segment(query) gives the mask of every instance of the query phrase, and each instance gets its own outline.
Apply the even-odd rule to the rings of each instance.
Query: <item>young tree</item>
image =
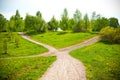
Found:
[[[15,30],[18,31],[23,31],[24,27],[24,23],[22,17],[20,17],[20,14],[18,10],[16,10],[15,19],[14,17],[15,23]]]
[[[96,12],[93,12],[92,15],[91,20],[91,24],[90,25],[92,29],[92,31],[93,31],[95,27],[96,17]]]
[[[42,15],[40,11],[37,11],[36,16],[42,18]]]
[[[109,26],[109,22],[107,18],[103,17],[102,18],[98,18],[96,21],[95,26],[93,29],[95,31],[99,31],[103,28],[107,26]]]
[[[71,30],[72,30],[75,25],[76,24],[74,19],[72,18],[68,20],[68,29]]]
[[[76,10],[74,16],[73,14],[73,18],[75,22],[75,26],[72,28],[73,32],[79,32],[84,30],[82,30],[84,23],[84,21],[82,19],[82,13],[78,10]]]
[[[77,9],[74,14],[73,17],[76,23],[78,23],[81,19],[82,21],[82,13]]]
[[[109,19],[109,26],[116,28],[119,26],[119,23],[117,18],[112,17],[110,18]]]
[[[6,31],[5,27],[7,22],[6,18],[4,18],[4,17],[1,13],[0,15],[0,32],[5,31]]]
[[[50,25],[49,30],[55,31],[53,30],[57,30],[57,29],[59,25],[58,26],[58,21],[56,20],[54,16],[53,16],[49,23],[49,27]]]
[[[28,14],[26,14],[25,21],[25,30],[28,31],[33,30],[33,26],[32,25],[33,23],[32,18],[34,17]]]
[[[13,32],[11,31],[16,31],[15,22],[15,17],[13,15],[10,19],[8,28],[7,29],[7,30]]]
[[[36,16],[32,16],[27,14],[25,20],[25,30],[29,31],[33,31],[37,33],[44,32],[45,32],[46,28],[45,25],[45,21],[44,21],[40,12],[38,12],[37,11]]]
[[[22,18],[22,16],[21,18],[18,10],[16,10],[16,14],[10,18],[8,30],[13,31],[23,31],[24,29],[24,22]]]
[[[68,12],[66,8],[65,8],[61,18],[60,25],[61,29],[63,30],[67,30],[68,28],[68,20],[69,20],[68,16]]]
[[[3,53],[6,54],[8,53],[8,49],[7,46],[8,48],[7,43],[7,39],[6,37],[3,41]]]
[[[90,23],[89,18],[87,12],[84,16],[84,26],[85,30],[90,31]]]
[[[15,45],[17,49],[19,46],[19,39],[18,35],[15,35]]]

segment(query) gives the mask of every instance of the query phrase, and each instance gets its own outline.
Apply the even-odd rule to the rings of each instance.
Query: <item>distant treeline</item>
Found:
[[[103,28],[107,26],[113,27],[116,28],[120,26],[117,18],[113,17],[109,18],[109,19],[105,17],[103,17],[99,14],[96,14],[96,12],[94,12],[91,14],[91,18],[89,18],[87,12],[85,15],[81,15],[83,14],[77,9],[73,15],[73,18],[69,18],[68,12],[66,8],[65,8],[62,14],[61,19],[62,20],[58,20],[53,16],[49,22],[47,22],[44,20],[40,11],[36,12],[36,15],[34,16],[27,14],[26,15],[25,19],[23,19],[20,15],[19,11],[17,10],[16,9],[16,14],[12,16],[11,16],[10,20],[8,20],[2,15],[4,14],[0,14],[0,32],[9,31],[13,31],[11,32],[16,31],[14,32],[19,31],[32,31],[36,33],[39,33],[49,31],[55,31],[59,28],[63,30],[63,31],[70,30],[74,32],[88,32],[97,31],[97,32],[101,30]]]

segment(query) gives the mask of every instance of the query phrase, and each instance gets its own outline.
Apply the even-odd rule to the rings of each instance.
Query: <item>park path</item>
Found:
[[[87,46],[96,42],[100,39],[99,36],[94,37],[90,39],[86,40],[83,42],[69,47],[63,48],[58,50],[54,48],[53,47],[46,44],[44,44],[40,42],[38,42],[32,39],[28,36],[21,32],[18,33],[23,37],[23,38],[28,40],[32,42],[43,46],[49,50],[50,51],[43,54],[30,56],[20,57],[12,57],[15,58],[24,58],[44,56],[54,55],[57,56],[57,60],[51,65],[42,77],[37,80],[86,80],[85,68],[83,64],[81,63],[83,62],[81,62],[76,59],[75,59],[69,55],[69,52],[78,48],[80,48],[86,46]]]
[[[86,46],[87,46],[96,42],[101,38],[99,36],[95,36],[97,37],[94,37],[90,39],[84,41],[84,42],[68,47],[60,49],[56,52],[57,59],[50,67],[46,72],[39,80],[87,80],[86,78],[85,69],[84,65],[81,63],[83,62],[81,62],[76,59],[75,59],[69,55],[69,52],[78,48],[80,48]]]
[[[75,59],[69,55],[69,52],[78,48],[92,44],[98,41],[99,40],[99,36],[94,37],[90,39],[86,40],[83,42],[69,47],[63,48],[58,50],[54,48],[53,47],[46,44],[40,43],[41,42],[36,42],[36,41],[29,38],[30,37],[23,34],[24,33],[19,33],[22,37],[30,41],[43,46],[49,50],[49,55],[52,54],[56,55],[57,56],[57,60],[51,65],[42,77],[37,80],[86,80],[85,68],[83,64],[81,63],[83,62],[81,62],[76,59]]]

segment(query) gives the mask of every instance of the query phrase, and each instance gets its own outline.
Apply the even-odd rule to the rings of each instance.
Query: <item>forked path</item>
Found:
[[[19,34],[25,39],[26,39],[32,42],[43,46],[49,50],[49,52],[43,54],[30,56],[20,57],[12,57],[15,58],[24,58],[35,57],[44,56],[55,55],[57,56],[57,60],[51,65],[42,77],[37,80],[86,80],[85,68],[83,64],[81,63],[83,62],[81,62],[76,59],[75,59],[69,55],[69,52],[78,48],[79,48],[92,44],[96,42],[100,39],[99,36],[94,37],[90,39],[86,40],[83,42],[69,47],[60,49],[58,50],[53,47],[46,44],[44,44],[40,42],[38,42],[32,39],[28,36],[26,35],[21,32]],[[8,59],[10,58],[5,58]]]
[[[54,48],[51,46],[35,41],[29,38],[30,37],[25,35],[22,33],[18,33],[21,34],[22,37],[30,41],[43,46],[47,48],[49,51],[49,52],[45,54],[51,55],[49,54],[53,54],[57,56],[57,60],[52,64],[41,78],[38,79],[41,80],[86,80],[85,68],[83,64],[81,63],[83,62],[81,62],[76,59],[75,59],[69,55],[69,52],[78,48],[92,44],[96,42],[100,39],[99,36],[94,37],[90,39],[86,40],[83,42],[76,45],[71,46],[66,48],[63,48],[58,50]]]

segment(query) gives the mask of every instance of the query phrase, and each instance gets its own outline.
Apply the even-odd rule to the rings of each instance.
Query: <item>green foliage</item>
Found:
[[[72,18],[68,20],[68,30],[72,30],[76,24],[74,19]]]
[[[116,28],[110,27],[109,26],[104,28],[100,31],[100,35],[102,35],[102,40],[107,42],[116,43],[120,43],[120,28]]]
[[[61,20],[60,21],[56,20],[54,16],[51,19],[47,24],[44,19],[43,20],[42,15],[40,11],[38,11],[36,12],[36,16],[32,16],[27,14],[25,20],[22,19],[18,10],[16,10],[16,13],[13,17],[12,15],[9,21],[6,20],[2,14],[0,14],[0,32],[3,31],[25,31],[29,32],[40,33],[48,31],[48,30],[53,31],[57,30],[59,28],[65,31],[68,30],[70,30],[74,32],[89,32],[94,31],[98,32],[99,31],[103,28],[107,26],[110,26],[116,28],[119,26],[119,23],[117,18],[112,17],[108,19],[104,17],[103,18],[100,14],[96,14],[96,12],[94,12],[92,13],[92,17],[93,18],[89,19],[87,12],[83,17],[82,14],[77,8],[75,12],[76,13],[74,13],[72,18],[69,18],[68,12],[66,8],[65,8],[61,16]]]
[[[45,21],[44,21],[40,12],[38,12],[37,11],[36,16],[32,16],[27,14],[25,20],[25,30],[28,31],[34,30],[34,32],[38,33],[45,32],[46,28]]]
[[[79,32],[83,31],[84,23],[84,21],[82,19],[82,13],[77,9],[74,14],[73,17],[73,18],[75,22],[75,24],[72,29],[73,32]]]
[[[106,44],[101,42],[97,42],[99,43],[96,43],[92,45],[84,47],[80,49],[75,50],[71,52],[70,51],[70,55],[71,55],[79,60],[83,62],[86,67],[86,72],[87,76],[86,74],[88,80],[119,80],[120,78],[120,59],[119,61],[120,55],[120,45],[118,44]]]
[[[62,48],[70,46],[81,42],[85,40],[86,39],[88,39],[94,36],[96,36],[96,34],[88,33],[81,33],[83,32],[79,33],[75,33],[68,31],[65,32],[63,31],[59,32],[49,32],[41,34],[36,34],[38,35],[31,34],[30,36],[34,39],[41,42],[48,44],[57,48]]]
[[[68,30],[68,20],[69,20],[68,16],[68,12],[66,8],[65,8],[61,18],[60,24],[60,28],[63,30]]]
[[[119,23],[117,18],[112,17],[110,18],[109,19],[109,26],[116,28],[119,26]]]
[[[57,20],[56,20],[54,16],[53,16],[49,23],[47,24],[49,24],[49,28],[48,29],[52,31],[56,31],[58,28],[59,24]]]
[[[19,46],[19,39],[18,35],[15,35],[15,44],[18,49]]]
[[[23,31],[24,29],[24,22],[22,18],[22,16],[21,18],[18,10],[16,10],[16,15],[11,17],[9,22],[9,26],[7,28],[8,31]]]
[[[0,34],[0,40],[1,38],[0,43],[0,57],[4,58],[2,57],[8,57],[21,56],[25,56],[34,55],[41,54],[48,51],[47,49],[42,46],[32,43],[26,40],[21,37],[16,33],[10,33],[11,36],[12,34],[12,40],[10,40],[8,36],[9,34],[6,32]],[[4,43],[3,45],[4,42],[3,42],[6,37],[7,39],[7,54],[3,54],[5,51],[3,48]],[[5,50],[6,48],[6,41],[5,43]]]
[[[8,49],[6,48],[8,48],[7,43],[7,39],[6,37],[3,41],[3,53],[6,54],[8,53]]]
[[[76,23],[78,23],[82,18],[82,13],[77,9],[74,14],[73,17]]]
[[[0,60],[0,80],[36,80],[41,77],[50,66],[56,59],[56,58],[55,56],[51,56],[49,57],[44,57],[28,58],[23,58],[19,59],[21,58],[16,59]]]
[[[5,29],[7,21],[5,17],[4,19],[4,17],[1,13],[0,16],[0,32],[5,31],[7,30]]]
[[[42,17],[42,13],[41,15],[40,11],[37,11],[36,16],[40,17],[41,19]]]
[[[109,20],[106,18],[104,17],[100,18],[102,17],[99,18],[96,20],[94,25],[95,25],[93,29],[93,31],[99,31],[103,28],[109,25]]]
[[[84,22],[85,21],[81,20],[80,21],[76,23],[74,27],[72,29],[73,32],[85,32],[84,26]]]
[[[84,17],[84,26],[85,30],[88,30],[89,32],[90,27],[90,23],[89,18],[87,12]]]
[[[24,23],[21,17],[20,18],[20,14],[18,10],[16,10],[16,14],[13,19],[14,19],[15,23],[15,31],[23,31],[24,27]]]

